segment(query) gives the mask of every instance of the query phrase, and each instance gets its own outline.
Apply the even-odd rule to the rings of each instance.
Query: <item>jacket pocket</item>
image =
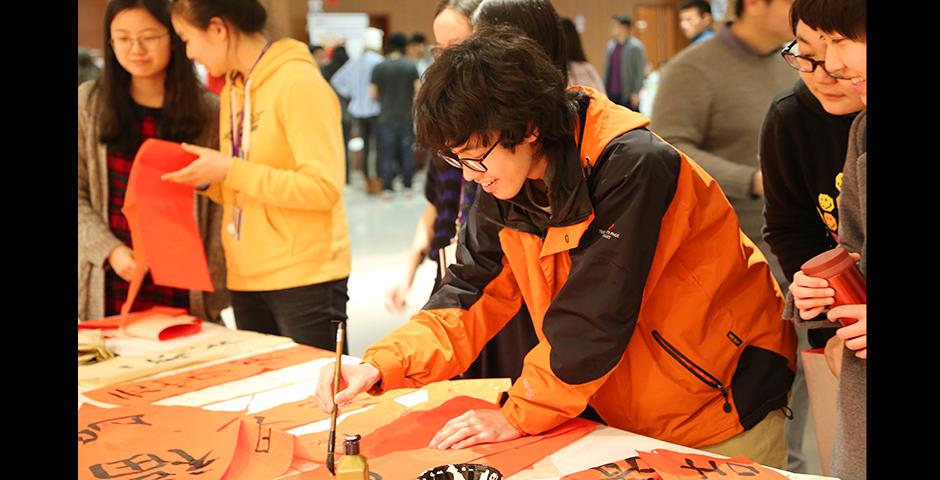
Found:
[[[729,399],[729,391],[727,386],[723,385],[720,380],[695,363],[670,343],[656,330],[652,330],[652,336],[659,346],[685,369],[691,373],[700,381],[709,387],[719,391],[724,400],[723,411],[727,413],[731,413],[732,409]]]

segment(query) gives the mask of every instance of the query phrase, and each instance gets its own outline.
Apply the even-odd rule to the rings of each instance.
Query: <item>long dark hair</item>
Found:
[[[175,32],[170,21],[170,8],[167,0],[110,0],[106,9],[104,25],[104,71],[94,87],[99,91],[96,109],[101,143],[129,153],[141,142],[137,114],[130,94],[131,74],[120,65],[111,44],[111,23],[118,13],[131,8],[143,8],[168,29],[171,41],[171,55],[166,69],[164,99],[159,126],[155,136],[162,139],[181,142],[193,142],[203,131],[209,122],[217,121],[203,96],[205,90],[199,83],[192,62],[186,57],[185,46]]]
[[[564,31],[564,38],[567,50],[568,58],[568,62],[587,62],[586,56],[582,44],[579,33],[573,21],[566,17],[561,19],[561,23]]]
[[[267,15],[265,8],[258,0],[172,0],[173,12],[181,15],[201,30],[207,29],[211,19],[216,16],[233,26],[239,31],[246,34],[259,33],[263,31],[266,25]]]
[[[345,46],[339,45],[333,48],[331,60],[321,71],[321,73],[326,80],[330,81],[332,77],[349,59]]]
[[[568,55],[560,18],[549,0],[483,0],[477,8],[471,19],[475,30],[482,27],[500,25],[505,25],[517,28],[524,34],[538,43],[543,49],[562,74],[567,83]]]

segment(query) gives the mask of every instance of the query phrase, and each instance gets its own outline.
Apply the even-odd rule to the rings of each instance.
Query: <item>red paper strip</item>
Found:
[[[562,480],[663,480],[652,467],[639,457],[632,457],[614,463],[610,463],[572,474],[562,477]]]
[[[181,169],[196,159],[196,155],[185,152],[179,144],[157,139],[147,139],[141,146],[136,155],[129,178],[122,211],[127,219],[130,228],[135,257],[135,269],[127,300],[122,310],[122,315],[128,314],[147,270],[151,268],[154,283],[175,288],[214,291],[209,272],[201,237],[195,217],[194,201],[194,190],[188,186],[165,181],[160,179],[163,174]]]
[[[665,480],[680,480],[721,478],[723,480],[745,479],[750,480],[786,480],[786,477],[743,456],[736,457],[729,459],[703,455],[683,453],[662,449],[657,449],[652,452],[638,452],[641,458],[651,466]]]
[[[479,463],[494,467],[501,472],[505,478],[521,471],[564,447],[585,436],[601,425],[582,419],[576,418],[548,432],[528,438],[536,438],[535,442],[498,453],[488,455],[471,461],[471,463]],[[474,446],[472,450],[479,451]]]
[[[581,419],[574,419],[544,434],[524,437],[510,441],[479,445],[463,449],[449,449],[443,450],[427,448],[428,443],[447,421],[471,409],[499,409],[496,404],[469,397],[456,397],[431,410],[412,412],[365,435],[360,442],[360,451],[367,457],[371,470],[384,478],[413,478],[428,468],[451,463],[482,463],[494,466],[507,476],[517,472],[592,431],[598,424]],[[312,461],[321,462],[325,459],[325,441],[319,438],[312,451]],[[310,479],[328,479],[330,474],[326,469],[319,469],[309,474]],[[344,428],[344,422],[337,427],[343,433],[359,433],[354,429]],[[310,436],[299,437],[309,444]]]
[[[157,306],[150,309],[129,314],[127,318],[127,322],[132,323],[138,319],[155,314],[160,314],[172,316],[188,315],[187,309],[173,307]],[[113,316],[85,321],[78,324],[78,329],[115,329],[121,326],[121,315],[115,315]]]
[[[335,356],[333,352],[302,345],[270,352],[188,371],[178,374],[147,380],[109,386],[83,393],[89,398],[111,404],[124,405],[135,405],[146,404],[166,398],[242,379],[268,371],[279,369],[321,358]]]
[[[79,411],[78,452],[78,478],[92,480],[119,478],[124,479],[132,478],[149,479],[169,478],[203,480],[220,480],[234,457],[240,423],[238,417],[240,412],[214,412],[188,407],[166,407],[150,405],[104,409],[85,404]]]
[[[194,189],[186,185],[160,180],[163,174],[179,170],[189,165],[199,156],[184,151],[180,144],[156,139],[149,139],[140,146],[135,161],[135,167],[139,161],[142,171],[138,181],[138,197],[141,219],[141,231],[153,277],[155,283],[178,288],[214,291],[209,274],[202,239],[195,216],[194,203]]]

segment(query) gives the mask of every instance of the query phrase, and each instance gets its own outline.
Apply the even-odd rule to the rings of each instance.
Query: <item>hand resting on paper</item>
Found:
[[[135,267],[135,261],[133,251],[127,246],[122,244],[114,248],[108,256],[108,261],[112,269],[119,277],[128,282],[131,280]]]
[[[789,290],[793,297],[796,308],[799,309],[800,317],[804,320],[812,320],[828,308],[828,306],[833,304],[835,292],[829,285],[825,279],[809,276],[798,270],[794,275],[793,280],[789,286]],[[852,258],[858,261],[861,256],[857,253],[848,253]]]
[[[845,348],[855,351],[855,356],[861,359],[867,359],[867,305],[863,304],[845,305],[835,307],[827,313],[829,320],[836,322],[840,318],[852,318],[857,319],[857,322],[839,329],[836,332],[837,337],[843,340]]]
[[[521,437],[522,433],[515,429],[506,419],[500,410],[492,409],[469,410],[463,414],[448,421],[442,429],[436,433],[427,448],[448,449],[446,448],[459,449],[466,448],[477,444],[498,442],[511,440]]]
[[[357,394],[368,390],[380,380],[380,371],[371,364],[365,363],[358,365],[341,365],[340,391],[333,396],[333,381],[335,361],[321,368],[316,391],[316,397],[320,407],[325,412],[331,412],[334,400],[338,406],[345,405],[354,399]]]
[[[199,157],[187,166],[174,172],[167,173],[161,176],[162,180],[193,186],[204,185],[223,181],[232,165],[232,158],[216,150],[184,143],[180,145],[185,152],[199,155]]]

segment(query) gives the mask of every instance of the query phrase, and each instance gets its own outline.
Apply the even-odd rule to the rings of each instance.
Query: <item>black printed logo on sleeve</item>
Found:
[[[727,336],[731,341],[733,343],[737,346],[740,346],[743,342],[738,336],[733,333],[734,332],[728,331]]]

